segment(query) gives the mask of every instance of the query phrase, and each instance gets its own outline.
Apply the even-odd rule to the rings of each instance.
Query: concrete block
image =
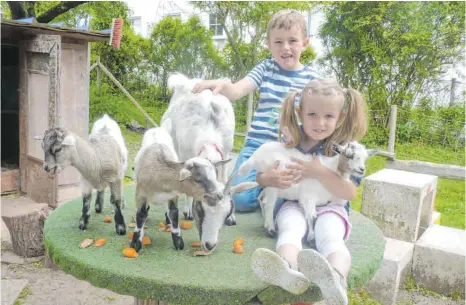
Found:
[[[406,275],[410,274],[414,248],[414,244],[396,239],[386,238],[387,241],[382,262],[376,274],[369,283],[366,288],[367,292],[374,298],[384,305],[394,305],[397,299],[400,283],[404,282]]]
[[[432,225],[426,231],[415,245],[413,260],[412,276],[418,285],[441,294],[449,294],[454,292],[465,293],[465,271],[466,237],[466,231],[437,225]]]
[[[362,198],[362,209],[361,213],[371,219],[382,231],[386,237],[403,240],[409,242],[415,242],[430,224],[431,220],[438,179],[434,176],[390,169],[384,169],[366,178]]]
[[[28,280],[22,279],[2,279],[1,282],[1,304],[4,305],[13,305],[15,301],[18,297],[21,292],[28,283]]]

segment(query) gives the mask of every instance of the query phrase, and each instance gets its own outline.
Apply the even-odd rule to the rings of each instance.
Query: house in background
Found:
[[[151,32],[153,28],[159,21],[168,16],[179,17],[185,21],[195,14],[199,17],[203,25],[214,32],[213,41],[217,48],[222,49],[227,43],[227,38],[222,28],[218,16],[204,12],[199,11],[188,1],[180,0],[182,1],[161,0],[155,1],[148,4],[138,0],[126,1],[131,11],[130,21],[135,32],[146,38],[150,37]],[[310,38],[310,43],[316,53],[317,57],[323,55],[323,47],[321,41],[318,37],[318,29],[324,20],[324,14],[320,10],[312,13],[308,12],[302,12],[307,21],[308,34]],[[245,33],[246,40],[251,38],[248,33]]]

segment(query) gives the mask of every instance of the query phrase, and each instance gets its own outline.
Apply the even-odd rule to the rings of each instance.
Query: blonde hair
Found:
[[[316,96],[322,96],[333,99],[341,99],[343,105],[342,114],[344,115],[338,122],[335,130],[332,135],[325,140],[325,155],[330,156],[334,155],[331,148],[333,142],[340,144],[344,144],[350,141],[358,141],[365,135],[367,128],[367,122],[366,103],[361,93],[353,89],[344,89],[333,79],[325,80],[313,80],[309,82],[301,92],[296,91],[290,92],[287,96],[283,105],[280,117],[279,136],[279,141],[281,141],[285,131],[287,137],[291,137],[285,145],[288,147],[295,147],[299,144],[301,135],[296,108],[295,101],[299,101],[299,108],[302,108],[303,103],[311,99]]]
[[[269,40],[270,34],[273,29],[279,29],[284,28],[285,30],[289,30],[294,27],[298,27],[302,32],[303,38],[307,38],[307,30],[306,21],[303,15],[299,11],[295,10],[281,10],[274,14],[268,23],[267,28],[267,36]]]

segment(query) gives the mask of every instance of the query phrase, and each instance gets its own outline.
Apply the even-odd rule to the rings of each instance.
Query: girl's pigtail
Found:
[[[348,141],[359,141],[365,134],[367,130],[367,124],[366,103],[361,93],[353,89],[349,88],[345,90],[347,91],[345,104],[347,103],[345,118],[342,127],[345,134],[349,135]]]
[[[294,92],[289,93],[285,99],[281,112],[280,119],[278,139],[281,142],[285,142],[285,146],[289,148],[294,148],[299,144],[300,138],[300,131],[296,111],[295,104],[295,100],[298,94],[302,94],[296,91],[292,91]],[[281,138],[285,136],[285,140]]]

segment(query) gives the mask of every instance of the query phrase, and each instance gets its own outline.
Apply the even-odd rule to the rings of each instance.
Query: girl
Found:
[[[307,226],[302,209],[298,202],[287,201],[281,205],[277,202],[276,222],[278,233],[276,252],[261,248],[256,250],[252,256],[252,267],[257,276],[265,282],[279,286],[295,294],[304,293],[311,281],[319,286],[324,297],[331,304],[347,304],[346,280],[351,264],[351,256],[345,244],[350,232],[350,225],[346,208],[334,204],[317,208],[317,218],[315,222],[315,239],[317,251],[310,249],[302,250],[302,239],[306,234]],[[361,94],[355,90],[342,88],[335,80],[311,80],[301,92],[293,92],[288,95],[284,103],[280,119],[280,139],[286,130],[284,146],[295,147],[305,154],[332,156],[331,146],[332,142],[343,144],[353,140],[360,140],[365,133],[367,126],[366,120],[365,102]],[[311,161],[293,160],[295,163],[289,167],[299,179],[316,178],[334,195],[343,199],[351,200],[355,197],[357,180],[352,182],[345,180],[338,174],[323,166],[316,157]]]

